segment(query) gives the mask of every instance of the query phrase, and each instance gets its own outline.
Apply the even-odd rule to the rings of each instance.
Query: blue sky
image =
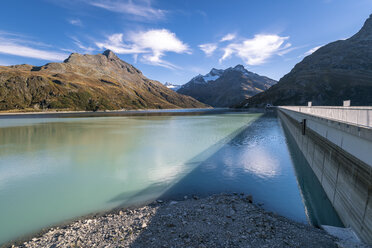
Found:
[[[359,30],[372,11],[372,0],[274,0],[270,1],[236,0],[225,1],[217,0],[80,0],[2,0],[0,11],[0,65],[23,64],[42,65],[49,62],[63,61],[72,52],[95,54],[110,48],[123,60],[134,65],[150,78],[165,83],[184,84],[197,74],[207,74],[212,67],[225,69],[241,63],[249,70],[278,80],[292,69],[295,64],[299,62],[318,47],[336,40],[348,38]]]

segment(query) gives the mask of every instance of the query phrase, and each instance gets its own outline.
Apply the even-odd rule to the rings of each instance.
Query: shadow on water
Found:
[[[314,225],[326,224],[338,226],[342,225],[338,217],[311,169],[293,141],[288,138],[282,145],[289,146],[290,160],[294,163],[295,176],[292,165],[288,166],[289,170],[281,173],[284,174],[291,174],[293,182],[279,189],[281,184],[288,179],[268,163],[275,162],[269,159],[266,164],[257,164],[263,166],[262,171],[255,171],[240,160],[244,160],[241,154],[234,152],[237,148],[246,153],[247,149],[256,149],[248,145],[252,143],[256,144],[262,142],[266,135],[265,131],[277,128],[281,130],[279,132],[283,137],[283,131],[275,113],[266,113],[254,121],[243,127],[189,161],[191,170],[175,183],[153,185],[129,197],[125,194],[116,196],[112,201],[122,201],[122,206],[127,206],[139,201],[143,198],[149,199],[148,195],[160,190],[164,192],[157,198],[164,200],[180,200],[186,195],[206,196],[223,192],[252,194],[255,202],[264,202],[264,208],[278,213],[299,222],[306,223],[305,211],[309,222]],[[148,225],[146,232],[150,232],[163,223],[156,223],[153,218]],[[139,247],[146,237],[142,234],[132,243],[131,247]],[[258,151],[258,155],[267,155],[277,149],[279,153],[283,151],[278,147],[270,147],[267,154]],[[156,215],[164,215],[166,210],[160,210]],[[286,163],[290,165],[290,161],[281,160],[280,164]],[[273,140],[274,146],[280,144],[277,140]],[[271,140],[265,140],[265,146]],[[300,211],[304,217],[298,217]],[[298,185],[302,194],[298,193]],[[268,138],[275,138],[275,134]],[[254,161],[249,159],[248,164]],[[262,160],[268,159],[263,156]]]
[[[290,133],[286,125],[282,125],[285,136],[287,141],[288,147],[293,163],[298,183],[302,196],[308,217],[311,224],[318,227],[321,225],[329,225],[333,226],[344,227],[340,219],[328,198],[315,174],[297,145],[296,142]]]
[[[6,190],[0,189],[0,196],[9,197],[5,204],[0,204],[2,224],[0,227],[0,244],[6,235],[13,237],[17,232],[26,234],[37,230],[34,226],[48,226],[75,216],[96,211],[96,205],[105,209],[110,209],[123,202],[132,205],[147,201],[152,197],[157,196],[172,186],[178,175],[184,175],[204,161],[247,126],[260,115],[247,116],[233,114],[231,119],[221,115],[206,117],[174,118],[170,116],[136,116],[129,118],[114,118],[48,119],[0,120],[0,169],[10,169],[0,174],[0,181]],[[216,142],[217,143],[186,163],[184,161],[201,151],[200,147],[207,148]],[[19,182],[25,190],[18,190],[22,187],[10,187],[13,182]],[[219,138],[226,136],[234,130],[238,130],[219,142]],[[200,135],[200,144],[196,144],[199,131]],[[177,142],[188,140],[178,147]],[[181,149],[188,149],[188,145],[190,150],[183,153]],[[24,203],[28,205],[25,212]],[[17,218],[23,222],[13,221]],[[143,200],[135,201],[142,196]],[[145,191],[137,192],[146,187]],[[4,177],[10,178],[5,182]],[[197,124],[200,128],[194,129]],[[141,123],[137,121],[148,120]],[[137,164],[141,166],[131,166]],[[148,187],[153,182],[157,182]]]
[[[151,202],[158,198],[166,200],[174,199],[182,199],[184,195],[189,195],[193,194],[204,195],[200,193],[200,188],[202,181],[199,180],[200,166],[202,165],[216,154],[218,153],[220,149],[241,135],[252,125],[258,120],[254,120],[256,121],[250,122],[227,136],[183,164],[188,168],[185,176],[178,181],[174,182],[161,182],[155,183],[140,191],[136,191],[135,193],[129,192],[124,192],[112,198],[109,202],[120,202],[120,207],[135,206],[139,201],[142,205],[145,202]],[[159,196],[158,192],[162,192],[160,196]],[[214,193],[220,192],[215,190]],[[184,185],[185,183],[191,185]],[[207,196],[207,193],[203,194]]]

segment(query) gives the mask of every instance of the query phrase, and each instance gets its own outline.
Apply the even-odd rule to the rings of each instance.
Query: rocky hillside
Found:
[[[351,104],[355,106],[362,105],[372,105],[372,14],[366,21],[361,30],[349,39],[333,42],[322,47],[310,55],[306,57],[298,64],[274,86],[265,92],[243,102],[238,106],[262,106],[267,103],[271,103],[275,105],[305,105],[308,101],[312,101],[314,105],[342,105],[342,100],[351,100]]]
[[[27,110],[50,109],[83,110],[89,110],[142,109],[175,108],[186,108],[205,107],[207,106],[190,97],[179,94],[169,89],[159,82],[147,78],[137,69],[131,65],[121,60],[112,52],[108,50],[101,54],[93,55],[72,54],[62,63],[50,63],[40,67],[28,65],[0,66],[0,110],[12,110],[16,109]]]
[[[228,107],[240,103],[244,100],[249,98],[267,89],[276,83],[276,81],[269,78],[251,72],[247,70],[241,65],[238,65],[233,68],[229,68],[225,70],[212,69],[207,75],[199,75],[195,77],[189,82],[181,87],[177,92],[186,95],[190,96],[202,102],[215,107]]]

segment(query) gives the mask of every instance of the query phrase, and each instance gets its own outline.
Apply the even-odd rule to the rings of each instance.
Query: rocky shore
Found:
[[[252,197],[241,194],[219,194],[200,199],[194,196],[179,202],[159,200],[151,204],[137,208],[116,210],[98,217],[81,219],[67,225],[50,229],[39,236],[20,244],[9,245],[11,247],[143,247],[267,247],[337,247],[335,238],[328,235],[322,230],[306,225],[294,222],[285,218],[264,210],[252,203]]]

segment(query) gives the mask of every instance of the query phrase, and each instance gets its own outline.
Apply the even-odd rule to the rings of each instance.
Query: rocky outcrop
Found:
[[[312,54],[306,57],[299,63],[275,85],[263,93],[257,95],[239,104],[239,107],[262,106],[268,103],[275,105],[305,105],[308,101],[312,101],[314,105],[342,105],[342,100],[351,100],[352,105],[372,105],[372,14],[366,21],[361,30],[349,39],[336,41],[326,45],[320,48]]]
[[[213,68],[207,75],[199,75],[195,77],[189,82],[181,87],[177,92],[186,95],[190,96],[202,102],[215,107],[228,107],[232,105],[240,103],[244,100],[249,98],[267,89],[276,83],[276,81],[264,76],[261,76],[247,70],[242,65],[238,65],[233,68],[229,68],[225,70],[220,70]]]
[[[186,108],[205,107],[207,106],[190,97],[179,94],[169,89],[159,82],[147,78],[135,67],[121,60],[112,51],[108,50],[101,54],[93,55],[72,54],[62,63],[50,63],[39,67],[30,65],[0,66],[0,110],[10,110],[19,109],[23,110],[52,109],[81,110],[147,109],[170,108]]]

